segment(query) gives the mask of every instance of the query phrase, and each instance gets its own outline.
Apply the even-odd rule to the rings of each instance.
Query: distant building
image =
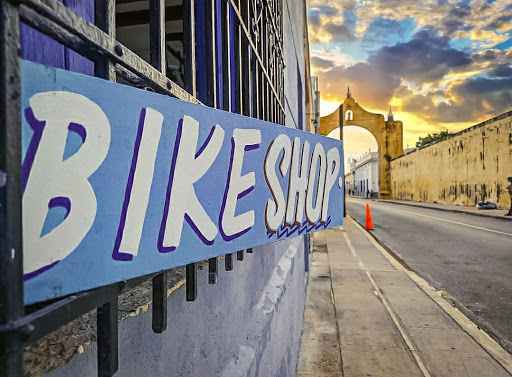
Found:
[[[353,195],[352,191],[353,189],[354,176],[353,175],[351,170],[349,170],[345,175],[345,187],[346,195]]]
[[[357,159],[352,159],[349,161],[350,179],[350,183],[346,178],[346,185],[349,195],[353,195],[365,198],[377,198],[379,189],[379,161],[378,152],[368,152]]]

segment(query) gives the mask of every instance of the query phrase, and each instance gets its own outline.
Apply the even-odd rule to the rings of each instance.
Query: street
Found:
[[[373,232],[379,240],[400,256],[411,268],[436,288],[447,292],[477,316],[495,329],[497,333],[508,341],[512,341],[512,281],[511,277],[512,257],[512,222],[496,219],[441,211],[347,197],[347,213],[359,222],[364,225],[366,202],[370,203],[375,228]]]

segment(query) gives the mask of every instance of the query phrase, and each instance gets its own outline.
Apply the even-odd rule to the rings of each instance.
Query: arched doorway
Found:
[[[379,160],[379,198],[387,199],[391,198],[390,167],[390,160],[403,155],[403,125],[401,121],[394,121],[391,109],[386,121],[383,115],[371,113],[362,108],[351,96],[350,90],[348,90],[347,97],[342,105],[336,109],[333,113],[320,119],[320,134],[327,136],[330,132],[339,127],[340,131],[341,139],[343,139],[343,126],[358,126],[367,130],[375,137],[378,146]]]

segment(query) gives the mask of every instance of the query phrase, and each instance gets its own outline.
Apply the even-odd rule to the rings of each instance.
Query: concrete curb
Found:
[[[438,207],[433,206],[416,204],[412,202],[404,201],[389,200],[379,199],[372,199],[379,202],[410,206],[413,207],[430,209],[442,211],[447,212],[458,213],[462,213],[482,217],[486,217],[498,219],[503,220],[512,221],[512,217],[492,215],[483,213],[474,212],[463,210],[454,209]]]
[[[357,227],[361,229],[367,238],[396,269],[403,272],[428,296],[443,310],[495,360],[512,376],[512,355],[506,350],[509,342],[505,340],[493,333],[489,334],[481,329],[481,327],[471,320],[467,314],[472,313],[455,299],[452,300],[451,296],[446,297],[446,292],[437,290],[410,268],[406,263],[399,255],[378,239],[376,235],[368,231],[352,217],[347,215],[347,217],[353,221]],[[487,330],[491,330],[488,326],[484,326]]]

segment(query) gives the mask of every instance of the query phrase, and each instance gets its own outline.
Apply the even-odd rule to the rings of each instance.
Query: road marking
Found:
[[[424,376],[425,377],[431,377],[429,372],[415,348],[411,340],[401,325],[396,314],[394,312],[386,297],[378,292],[382,292],[371,274],[366,267],[362,261],[359,257],[346,233],[344,231],[343,235],[348,246],[352,254],[357,261],[360,268],[364,271],[374,288],[374,294],[380,298],[386,310],[390,316],[395,326],[398,330],[401,336],[404,340],[409,350],[413,356],[416,363]]]
[[[455,221],[427,215],[425,215],[413,212],[402,210],[400,210],[396,209],[395,212],[401,212],[413,215],[418,216],[429,218],[437,220],[451,223],[476,229],[494,233],[504,235],[512,238],[512,234],[510,233],[503,232],[485,228],[472,225]]]
[[[432,216],[420,214],[412,212],[401,210],[397,210],[397,211],[406,213],[411,214],[416,216],[420,216],[424,217],[438,220],[451,223],[468,227],[485,231],[499,234],[507,236],[512,237],[512,234],[510,233],[503,232],[485,228],[472,225],[455,221],[451,220],[444,219]]]

